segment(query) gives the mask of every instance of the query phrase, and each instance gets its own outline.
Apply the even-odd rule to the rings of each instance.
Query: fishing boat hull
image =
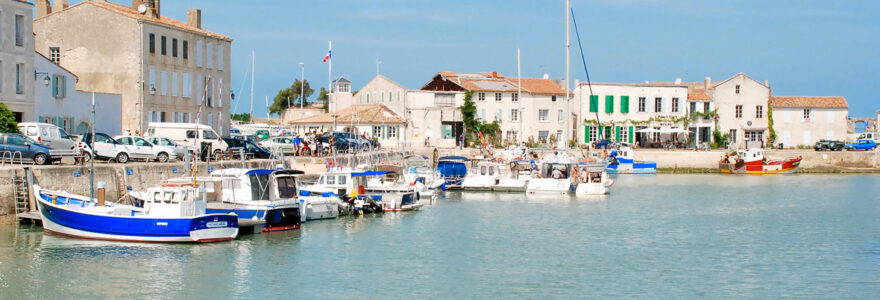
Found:
[[[763,161],[759,161],[743,163],[720,163],[719,166],[721,173],[728,174],[786,174],[795,173],[799,168],[802,159],[799,155],[799,157],[782,160]]]
[[[118,215],[109,215],[99,212],[85,211],[84,207],[91,205],[90,201],[67,204],[66,195],[55,195],[43,193],[37,193],[38,197],[37,202],[41,216],[44,230],[51,233],[78,238],[115,241],[136,242],[168,242],[172,243],[195,242],[215,242],[232,240],[238,233],[238,220],[235,215],[219,214],[208,214],[194,217],[182,218],[165,218],[133,217],[130,208],[126,211],[123,207],[112,212]],[[52,196],[56,196],[55,201],[62,204],[52,204]]]
[[[524,180],[512,179],[500,179],[498,184],[493,186],[491,190],[498,192],[524,192],[527,190],[528,182]]]
[[[312,196],[308,197],[301,197],[300,199],[305,206],[305,220],[333,219],[339,217],[339,199],[335,197],[317,197]]]
[[[657,171],[657,162],[644,162],[636,161],[634,162],[626,162],[628,163],[620,162],[617,164],[611,164],[607,166],[606,171],[613,174],[655,174]]]
[[[575,188],[575,195],[581,196],[586,195],[604,195],[609,194],[610,190],[609,188],[612,183],[605,183],[600,182],[596,183],[579,183]]]

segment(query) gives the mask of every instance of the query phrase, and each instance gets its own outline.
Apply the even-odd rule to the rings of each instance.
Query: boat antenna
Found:
[[[578,44],[583,65],[590,94],[589,93],[590,101],[592,101],[593,92],[591,82],[586,63],[583,50],[581,39],[579,35],[578,27],[576,21],[574,14],[573,8],[570,8],[572,17],[572,21],[574,26],[578,42]],[[598,102],[597,107],[595,114],[596,119],[598,124],[601,126],[601,123],[599,118],[598,109]]]
[[[96,151],[94,149],[95,134],[94,125],[96,120],[95,115],[95,91],[92,92],[90,130],[91,138],[89,147],[92,151],[90,162],[90,178],[89,176],[90,184],[90,200],[95,201],[94,178],[94,163]]]

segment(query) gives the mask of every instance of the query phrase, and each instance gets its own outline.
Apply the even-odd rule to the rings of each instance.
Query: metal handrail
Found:
[[[14,159],[16,155],[17,154],[19,158],[19,166],[23,168],[23,159],[22,152],[20,151],[14,151],[16,152],[8,151],[4,151],[0,157],[0,166],[5,166],[6,161],[7,157],[8,157],[10,165],[14,167],[14,164],[15,160]]]

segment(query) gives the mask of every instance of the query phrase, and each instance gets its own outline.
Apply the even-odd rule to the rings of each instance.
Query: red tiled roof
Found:
[[[464,73],[458,73],[446,71],[437,72],[450,81],[460,86],[465,89],[473,91],[498,92],[518,92],[518,83],[521,82],[521,87],[524,92],[532,94],[565,94],[566,90],[560,85],[553,80],[540,78],[520,78],[519,80],[515,77],[506,77],[496,72]]]
[[[309,117],[302,119],[290,121],[289,124],[332,124],[334,121],[333,115],[337,115],[336,124],[354,123],[369,124],[404,124],[403,119],[386,106],[382,104],[370,104],[368,105],[356,105],[347,107],[338,111]]]
[[[711,100],[709,96],[706,94],[701,92],[699,93],[688,93],[688,100]]]
[[[795,107],[818,108],[848,108],[848,104],[845,98],[840,96],[819,97],[811,96],[771,96],[768,104],[772,107]]]
[[[132,7],[114,3],[107,1],[84,1],[74,5],[92,4],[126,16],[147,21],[166,25],[203,34],[212,37],[231,41],[232,39],[224,35],[212,32],[204,29],[191,26],[185,22],[180,21],[160,15],[159,18],[154,18],[148,15],[141,14]]]

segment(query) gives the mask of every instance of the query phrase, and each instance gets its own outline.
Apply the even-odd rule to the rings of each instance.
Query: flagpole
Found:
[[[328,100],[328,109],[329,107],[329,94],[332,93],[332,41],[328,41]]]

